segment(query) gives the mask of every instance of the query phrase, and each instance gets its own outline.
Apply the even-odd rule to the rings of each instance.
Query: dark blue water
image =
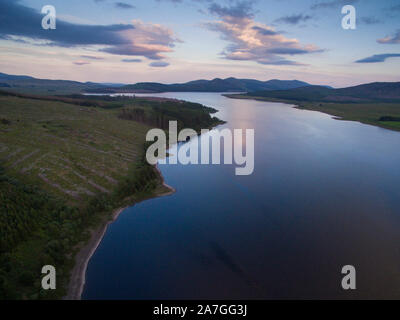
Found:
[[[174,195],[145,201],[125,210],[109,228],[103,240],[88,265],[87,280],[83,295],[83,299],[160,299],[227,298],[231,299],[298,298],[400,298],[400,133],[358,123],[334,120],[326,114],[297,110],[288,105],[244,100],[233,100],[212,93],[172,93],[163,95],[202,103],[220,110],[217,116],[229,122],[220,128],[255,128],[255,172],[249,176],[235,176],[234,165],[165,165],[159,166],[167,182],[178,190]],[[341,270],[344,265],[354,265],[357,272],[357,290],[349,292],[341,288]]]

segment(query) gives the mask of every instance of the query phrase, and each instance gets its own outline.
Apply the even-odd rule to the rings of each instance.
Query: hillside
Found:
[[[275,80],[262,81],[250,79],[240,79],[232,78],[222,79],[216,78],[212,80],[197,80],[184,83],[169,84],[165,84],[153,82],[143,82],[127,85],[120,83],[107,83],[83,82],[63,80],[37,79],[33,77],[21,75],[11,75],[0,73],[0,87],[13,92],[44,95],[58,95],[88,93],[149,93],[172,92],[251,92],[263,90],[283,90],[296,88],[310,86],[308,83],[296,80]]]
[[[89,237],[89,232],[96,229],[108,220],[113,210],[168,191],[162,184],[161,178],[155,169],[144,160],[145,135],[153,126],[165,128],[168,120],[177,120],[180,127],[191,127],[197,130],[219,124],[220,120],[210,116],[215,110],[195,103],[166,99],[122,98],[74,96],[66,98],[56,97],[21,96],[11,93],[0,91],[0,270],[0,299],[40,299],[59,298],[63,296],[76,251]],[[42,266],[47,264],[57,265],[57,290],[43,291],[37,278]]]
[[[379,101],[392,102],[400,102],[400,82],[390,82],[380,83],[378,82],[351,87],[338,89],[328,88],[320,86],[312,86],[297,88],[289,90],[264,91],[259,91],[248,93],[247,96],[254,97],[261,97],[294,101],[310,101],[333,102],[341,102],[346,103],[351,102],[355,103],[362,102],[375,102]]]
[[[251,92],[261,90],[282,90],[309,86],[308,83],[296,80],[275,80],[263,81],[248,79],[239,79],[233,78],[221,79],[217,78],[212,80],[197,80],[178,84],[165,84],[149,82],[138,83],[117,88],[110,87],[105,90],[102,88],[86,90],[89,92],[98,93],[148,93],[171,92]]]
[[[74,94],[81,93],[87,90],[105,88],[109,86],[90,82],[84,83],[76,81],[62,80],[38,79],[29,76],[7,75],[9,74],[0,73],[0,88],[4,88],[8,91],[23,93],[34,94],[46,95],[57,94]]]

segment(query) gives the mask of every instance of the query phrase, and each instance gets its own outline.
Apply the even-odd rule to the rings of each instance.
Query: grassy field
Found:
[[[64,296],[75,254],[89,237],[89,231],[97,228],[106,222],[114,210],[169,191],[162,183],[162,179],[154,168],[145,162],[145,134],[153,127],[164,127],[169,120],[177,120],[180,127],[204,128],[219,124],[219,120],[210,116],[214,110],[195,104],[181,101],[141,99],[115,99],[96,97],[64,98],[47,98],[14,96],[3,92],[0,97],[0,299],[55,299]],[[57,291],[45,291],[41,289],[41,267],[47,264],[57,266]]]
[[[226,95],[231,98],[242,99],[250,99],[262,101],[279,102],[296,105],[298,109],[310,110],[322,112],[326,113],[344,120],[356,121],[367,124],[373,125],[392,130],[400,131],[400,121],[380,121],[380,117],[392,117],[396,118],[400,117],[400,103],[341,103],[319,102],[301,102],[263,97],[256,97],[241,95]]]
[[[0,116],[2,120],[0,126],[0,155],[3,160],[3,165],[12,175],[36,184],[40,184],[47,190],[65,198],[71,203],[79,202],[101,192],[110,193],[126,174],[130,163],[135,162],[140,155],[148,126],[136,122],[119,120],[115,110],[106,110],[98,108],[86,108],[74,105],[57,102],[23,99],[12,97],[0,97]]]

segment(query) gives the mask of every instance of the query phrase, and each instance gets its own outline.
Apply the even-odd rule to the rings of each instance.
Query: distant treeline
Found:
[[[381,116],[383,117],[380,117],[379,121],[383,121],[396,122],[400,122],[400,117],[385,116]]]
[[[17,93],[1,90],[0,91],[0,96],[11,96],[28,99],[39,100],[52,101],[61,102],[87,107],[113,108],[119,108],[123,107],[123,104],[117,102],[120,100],[105,96],[96,96],[96,100],[88,96],[80,95],[58,96],[48,96],[25,94]]]
[[[172,102],[163,102],[162,105],[158,104],[154,104],[149,108],[144,109],[139,107],[129,108],[123,108],[119,115],[119,119],[131,120],[140,122],[156,128],[167,129],[169,128],[169,121],[177,121],[179,130],[185,128],[191,128],[198,132],[202,129],[210,128],[216,125],[224,123],[224,122],[215,117],[213,117],[209,114],[215,110],[213,109],[207,108],[200,105],[195,105],[188,103],[179,104]]]
[[[39,100],[62,102],[87,107],[97,107],[107,109],[117,109],[133,103],[142,105],[146,107],[156,108],[157,107],[169,109],[173,108],[177,108],[181,111],[187,112],[192,110],[197,112],[206,113],[215,113],[218,111],[213,108],[204,106],[200,104],[173,99],[149,97],[141,97],[98,95],[86,95],[76,94],[60,96],[49,96],[25,94],[11,92],[3,90],[0,90],[0,96],[11,96],[28,99]]]
[[[247,93],[247,96],[252,97],[260,97],[272,99],[288,101],[317,102],[352,103],[380,102],[393,103],[400,103],[400,82],[390,82],[388,83],[373,83],[351,87],[338,89],[329,88],[321,86],[309,86],[288,90],[260,91]]]

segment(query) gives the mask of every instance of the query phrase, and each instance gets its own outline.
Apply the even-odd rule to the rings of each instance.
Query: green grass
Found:
[[[99,108],[87,108],[58,102],[24,99],[13,97],[0,97],[0,118],[9,120],[9,124],[0,124],[0,157],[3,161],[3,165],[12,175],[29,182],[40,184],[47,190],[65,198],[70,202],[76,202],[86,198],[91,194],[97,194],[102,191],[111,191],[122,177],[126,175],[129,164],[136,161],[140,155],[148,126],[137,122],[118,120],[116,110],[106,110]]]

